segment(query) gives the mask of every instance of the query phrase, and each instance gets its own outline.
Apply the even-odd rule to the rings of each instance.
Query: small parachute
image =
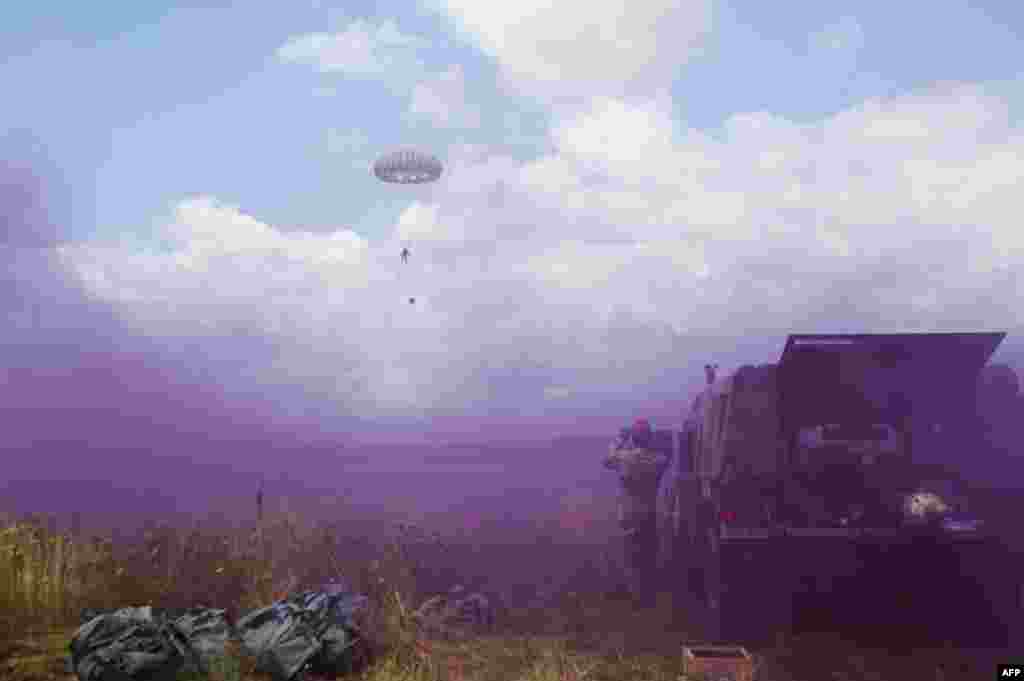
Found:
[[[439,179],[443,171],[443,166],[438,159],[427,153],[412,149],[403,149],[384,154],[373,163],[373,173],[381,181],[394,184],[424,184],[433,182]]]

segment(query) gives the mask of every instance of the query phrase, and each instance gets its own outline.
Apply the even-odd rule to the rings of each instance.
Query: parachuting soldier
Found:
[[[372,166],[372,172],[377,179],[388,184],[399,185],[427,185],[435,182],[442,176],[443,166],[439,160],[429,153],[413,149],[400,149],[385,154],[378,158]],[[407,265],[411,250],[404,246],[400,254],[403,265]],[[416,297],[407,297],[408,303],[413,306],[416,302]]]

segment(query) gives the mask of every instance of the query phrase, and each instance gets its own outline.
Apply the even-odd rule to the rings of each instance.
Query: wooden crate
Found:
[[[683,670],[685,674],[702,674],[711,681],[753,681],[754,677],[753,659],[743,647],[735,646],[684,645],[683,650]]]

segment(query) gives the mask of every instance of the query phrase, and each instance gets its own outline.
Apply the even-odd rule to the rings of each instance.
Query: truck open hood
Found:
[[[971,399],[978,374],[1006,335],[1002,332],[984,333],[835,334],[789,335],[778,366],[779,415],[784,433],[803,427],[833,423],[884,423],[899,426],[913,413],[929,411],[932,406]]]

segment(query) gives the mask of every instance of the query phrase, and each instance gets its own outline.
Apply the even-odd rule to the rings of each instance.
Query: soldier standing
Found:
[[[660,481],[671,460],[671,453],[659,452],[654,446],[654,434],[648,421],[640,419],[611,445],[610,452],[604,462],[605,467],[618,473],[620,478],[619,519],[623,534],[626,567],[630,584],[636,598],[645,603],[649,602],[654,582],[658,545],[657,497]]]

